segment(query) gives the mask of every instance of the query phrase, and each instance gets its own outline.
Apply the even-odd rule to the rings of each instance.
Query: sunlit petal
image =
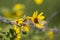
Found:
[[[39,24],[35,24],[37,28],[44,28],[44,26],[42,26],[42,25],[38,23]]]
[[[38,14],[38,11],[36,11],[35,13],[34,11],[33,18],[36,18]]]
[[[46,17],[41,15],[43,15],[43,12],[41,12],[38,16],[39,21],[40,20],[42,20]]]

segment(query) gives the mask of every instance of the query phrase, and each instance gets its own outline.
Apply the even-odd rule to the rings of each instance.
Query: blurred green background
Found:
[[[48,27],[52,27],[57,26],[57,28],[60,28],[60,0],[43,0],[43,3],[40,5],[35,5],[37,4],[33,1],[35,0],[0,0],[0,8],[4,7],[3,8],[5,7],[6,8],[12,9],[13,5],[17,3],[19,3],[24,4],[26,8],[25,9],[24,11],[26,12],[23,14],[32,16],[33,12],[37,10],[40,12],[44,12],[44,14],[46,18],[47,19],[52,16],[50,15],[56,12],[58,13],[50,20],[48,20],[49,22]],[[28,35],[27,33],[27,37],[25,34],[22,39],[23,40],[40,40],[38,38],[40,37],[38,35],[40,34],[36,34],[32,37],[32,35],[36,32],[32,33],[32,31],[29,32],[32,34]],[[6,24],[2,25],[4,24],[0,23],[0,27],[3,27],[3,25],[5,29]],[[29,39],[31,38],[33,38],[34,39]],[[1,16],[1,12],[0,14]],[[59,38],[58,40],[60,40]],[[7,28],[7,27],[6,26],[6,28]],[[3,31],[4,31],[4,30],[3,29]],[[34,29],[34,31],[35,31],[35,30]],[[29,38],[28,37],[29,35]],[[36,36],[36,37],[35,38],[35,36]]]

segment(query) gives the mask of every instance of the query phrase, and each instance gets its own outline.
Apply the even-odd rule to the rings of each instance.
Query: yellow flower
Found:
[[[30,28],[28,24],[26,24],[22,26],[21,29],[22,33],[25,34],[30,30]]]
[[[14,24],[13,26],[15,31],[17,28],[17,26]]]
[[[20,40],[21,38],[20,28],[15,25],[14,24],[14,28],[16,35],[17,36],[13,39],[16,40]]]
[[[21,27],[22,31],[28,32],[30,28],[29,25],[26,25]]]
[[[38,3],[38,5],[43,3],[43,0],[34,0],[37,5]]]
[[[40,23],[38,22],[40,21],[44,21],[45,16],[43,16],[43,12],[41,12],[38,16],[38,11],[34,12],[34,13],[31,19],[34,24],[35,24],[37,28],[44,28],[44,26]]]
[[[16,34],[20,33],[20,28],[15,25],[13,25],[14,29],[16,32]]]
[[[49,39],[53,39],[54,35],[54,32],[53,31],[49,31],[48,30],[47,35],[49,38]]]
[[[16,23],[19,25],[23,23],[23,18],[19,18],[21,19],[16,20]]]
[[[25,8],[26,7],[22,4],[15,4],[13,8],[13,17],[16,17],[17,18],[23,15],[24,11],[23,11]]]
[[[13,21],[19,25],[21,25],[22,24],[24,19],[22,18],[18,19],[16,19]]]
[[[20,29],[21,28],[17,27],[16,32],[16,34],[20,33]]]
[[[25,8],[26,7],[22,4],[18,4],[20,3],[16,4],[13,6],[13,11],[17,11]]]

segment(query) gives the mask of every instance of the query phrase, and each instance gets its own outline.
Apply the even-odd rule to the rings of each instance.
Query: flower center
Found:
[[[36,17],[34,20],[35,23],[38,23],[38,19]]]

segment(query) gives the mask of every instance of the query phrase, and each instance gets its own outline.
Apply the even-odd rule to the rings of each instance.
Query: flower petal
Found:
[[[42,25],[38,23],[39,24],[35,24],[37,28],[40,28],[38,29],[43,28],[45,27],[43,26]]]
[[[36,18],[38,14],[38,11],[36,11],[35,13],[34,11],[33,18]]]
[[[38,16],[39,21],[40,20],[42,20],[46,17],[41,15],[43,15],[43,12],[41,12]]]

